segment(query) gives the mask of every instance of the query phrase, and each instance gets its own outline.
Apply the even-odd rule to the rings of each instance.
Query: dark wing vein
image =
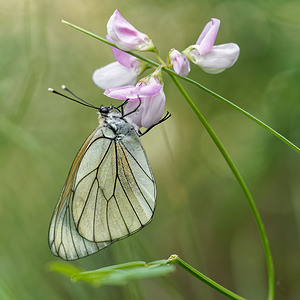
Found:
[[[96,170],[97,170],[97,175],[98,174],[99,169],[107,154],[110,148],[112,142],[109,143],[111,144],[109,144],[105,153],[106,154],[104,154],[102,159],[97,167],[93,169],[81,178],[76,185],[75,189],[76,191],[76,189],[82,180],[83,180],[87,177],[93,172]],[[107,139],[108,138],[103,137],[103,138]],[[80,166],[81,165],[79,165],[78,170]],[[97,140],[100,139],[99,137]],[[97,176],[96,174],[96,178]],[[93,142],[94,144],[94,141]]]
[[[128,235],[130,235],[130,231],[126,222],[124,218],[123,214],[121,210],[115,194],[116,186],[118,180],[120,183],[120,179],[118,177],[119,168],[118,163],[118,153],[116,143],[116,141],[114,141],[115,154],[116,162],[115,160],[116,168],[116,174],[115,178],[114,183],[113,195],[111,196],[109,200],[113,198],[114,198],[115,202],[121,217],[124,224],[128,233]]]
[[[138,183],[134,174],[131,167],[130,168],[130,163],[122,146],[120,147],[123,153],[128,166],[131,173],[133,179],[137,186],[140,193],[149,207],[152,212],[152,209],[149,203],[141,189],[139,184]],[[140,167],[151,181],[152,183],[153,181],[139,164]],[[132,155],[126,148],[124,145],[125,144],[122,144],[124,147],[130,154],[134,159],[137,162],[135,158]],[[128,178],[126,176],[126,178],[128,182]]]
[[[107,228],[109,235],[110,241],[114,241],[112,239],[112,237],[109,224],[108,217],[108,203],[106,206],[106,216],[105,214],[106,220]]]
[[[121,179],[120,180],[119,171],[117,177],[119,180],[119,182],[129,203],[137,218],[141,225],[142,227],[142,222],[141,222],[139,217],[129,198],[126,189],[125,189]],[[124,166],[123,159],[120,158],[120,160],[117,155],[117,157],[117,164],[121,163],[119,164],[122,166],[122,170],[128,184],[128,186],[130,186],[130,182],[127,177],[128,175],[125,170]],[[131,171],[131,168],[129,164],[128,166]]]
[[[93,222],[93,239],[95,242],[95,224],[96,214],[98,201],[97,201],[99,193],[99,189],[100,189],[98,178],[96,176],[97,187],[97,191],[95,203],[94,213]]]
[[[77,224],[76,226],[76,230],[78,231],[81,219],[87,206],[88,201],[92,199],[90,197],[95,181],[96,181],[96,177],[95,177],[92,182],[92,184],[91,184],[87,194],[84,206],[80,214],[80,218],[79,216]]]
[[[124,143],[120,142],[120,144],[121,144],[123,148],[125,148],[128,153],[129,153],[132,158],[137,164],[147,177],[153,182],[154,182],[154,181],[153,177],[150,177],[144,169],[137,160],[127,147],[126,147]]]
[[[74,242],[74,239],[71,226],[71,221],[69,221],[69,230],[71,237],[72,243],[76,253],[77,257],[78,259],[79,257],[79,255],[77,251],[76,246]],[[68,210],[69,220],[73,219],[71,217],[71,213],[69,208]]]

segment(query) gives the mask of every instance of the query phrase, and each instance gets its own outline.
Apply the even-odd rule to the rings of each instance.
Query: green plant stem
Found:
[[[195,277],[202,281],[220,293],[226,296],[231,299],[238,300],[244,300],[246,299],[242,297],[225,288],[219,284],[209,278],[188,264],[184,261],[177,255],[175,254],[176,255],[171,255],[168,260],[168,263],[175,263],[182,268],[193,275]]]
[[[248,201],[250,207],[255,218],[260,234],[263,244],[266,258],[268,274],[268,285],[269,283],[268,299],[270,300],[274,299],[274,270],[272,257],[267,237],[265,231],[264,226],[254,201],[246,184],[243,179],[229,155],[220,141],[213,130],[204,117],[200,112],[193,102],[176,77],[171,74],[170,75],[174,82],[196,115],[203,125],[214,142],[224,158],[238,182],[244,193]]]
[[[222,96],[216,93],[197,82],[187,77],[182,77],[171,70],[167,68],[162,68],[169,74],[180,78],[196,86],[217,99],[225,103],[237,111],[241,113],[271,133],[289,146],[300,154],[300,148],[291,142],[286,138],[266,124],[240,107]],[[101,37],[73,24],[66,21],[62,20],[63,23],[94,38],[95,38],[108,45],[113,46],[118,49],[121,50],[112,43]],[[155,67],[159,67],[159,64],[147,58],[140,56],[140,55],[130,51],[126,51],[131,55],[140,59],[146,62],[150,65]],[[153,52],[158,56],[157,50]]]

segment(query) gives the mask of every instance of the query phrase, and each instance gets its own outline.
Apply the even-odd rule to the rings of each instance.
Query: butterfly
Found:
[[[133,234],[147,225],[152,219],[155,210],[157,190],[154,177],[145,152],[139,138],[143,134],[138,129],[123,112],[123,106],[115,107],[109,107],[101,106],[98,110],[99,125],[89,136],[80,149],[74,160],[57,204],[53,213],[49,229],[49,246],[53,254],[65,260],[75,260],[95,253],[117,241]],[[83,103],[50,89],[48,90],[90,107],[96,108],[70,92]],[[170,117],[169,112],[159,123]]]

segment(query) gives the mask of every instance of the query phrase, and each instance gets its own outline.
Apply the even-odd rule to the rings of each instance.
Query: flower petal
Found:
[[[159,93],[156,95],[151,97],[147,97],[143,98],[143,108],[141,122],[142,127],[147,128],[149,128],[157,123],[162,118],[164,110],[165,102],[166,98],[163,89],[161,89]]]
[[[156,82],[150,82],[146,85],[143,85],[139,86],[138,93],[138,95],[136,96],[141,97],[153,96],[155,95],[162,89],[162,85]]]
[[[137,99],[137,95],[136,97],[137,91],[136,92],[137,88],[136,86],[125,86],[119,88],[109,89],[105,90],[104,95],[108,96],[108,97],[120,100]]]
[[[126,116],[126,119],[129,119],[131,123],[135,124],[139,128],[143,127],[142,125],[143,107],[142,103],[143,105],[144,100],[140,99],[141,100],[137,99],[138,100],[130,101],[125,105],[124,112],[125,115],[128,114],[128,116]]]
[[[110,46],[110,47],[115,58],[120,64],[128,68],[133,68],[137,70],[139,67],[141,63],[139,59],[127,53],[112,46]],[[114,43],[114,41],[109,37],[111,36],[107,35],[106,38],[108,41]]]
[[[138,70],[131,68],[127,68],[122,65],[118,62],[113,62],[103,67],[98,69],[94,72],[92,77],[95,84],[103,89],[110,89],[134,84],[137,82],[137,78],[139,74]]]
[[[108,89],[103,94],[109,97],[121,100],[127,100],[138,99],[144,97],[150,97],[156,95],[162,88],[161,84],[156,83],[147,85],[143,84],[135,86],[125,86],[116,88]]]
[[[212,50],[207,54],[203,56],[200,55],[198,49],[199,46],[197,45],[192,46],[189,52],[189,56],[194,63],[201,67],[204,71],[208,73],[215,74],[219,73],[230,67],[235,63],[238,58],[240,50],[238,45],[234,43],[229,43],[220,45],[213,46]]]
[[[173,70],[178,74],[183,77],[187,76],[189,74],[190,70],[190,64],[186,56],[175,49],[173,49],[170,53],[170,58],[173,63]]]
[[[195,45],[199,45],[198,52],[199,50],[200,55],[206,55],[212,48],[216,39],[220,24],[220,20],[215,18],[211,18],[211,21],[208,22],[201,33]]]
[[[208,73],[215,74],[219,73],[232,66],[236,61],[238,59],[240,50],[238,45],[234,43],[228,43],[226,44],[218,45],[214,46],[212,50],[206,55],[203,58],[202,63],[201,61],[201,66],[204,71]]]
[[[110,37],[119,48],[126,51],[136,50],[143,51],[150,51],[154,49],[153,41],[145,34],[139,31],[134,27],[125,19],[123,17],[117,8],[110,18],[107,24],[107,32]]]

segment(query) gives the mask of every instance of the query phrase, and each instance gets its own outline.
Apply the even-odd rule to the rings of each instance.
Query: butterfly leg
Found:
[[[146,134],[147,133],[153,128],[159,124],[165,121],[171,117],[171,115],[168,111],[165,116],[159,121],[147,129],[143,132],[142,133],[139,129],[139,137],[140,137]]]

